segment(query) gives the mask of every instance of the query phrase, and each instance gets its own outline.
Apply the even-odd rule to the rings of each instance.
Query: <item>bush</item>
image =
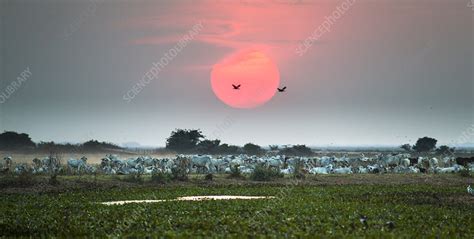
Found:
[[[269,181],[276,178],[280,178],[284,175],[280,173],[278,169],[269,167],[265,167],[260,165],[256,167],[250,176],[251,179],[255,181]]]
[[[190,160],[186,158],[181,158],[179,157],[177,158],[178,164],[176,165],[171,169],[172,173],[172,179],[175,180],[183,181],[187,181],[188,179],[189,170]]]
[[[170,173],[160,172],[153,172],[151,177],[151,181],[155,183],[159,183],[163,184],[168,182],[172,179],[172,175]]]
[[[240,168],[236,165],[232,166],[231,167],[231,172],[229,176],[229,178],[243,178],[243,176],[242,176]]]
[[[214,180],[213,179],[213,174],[210,173],[205,176],[205,180],[210,181]]]
[[[22,185],[30,185],[34,183],[34,181],[33,174],[31,172],[27,171],[23,171],[23,172],[19,174],[18,178],[18,182]]]
[[[304,179],[305,177],[305,175],[303,171],[303,163],[300,159],[296,159],[294,167],[294,171],[292,176],[297,179]]]
[[[129,174],[131,175],[127,175],[124,179],[123,177],[123,181],[131,183],[143,184],[144,181],[140,174]]]
[[[27,171],[23,171],[23,172],[18,175],[18,176],[11,174],[6,175],[6,177],[2,178],[0,185],[0,187],[7,187],[11,186],[20,187],[26,187],[34,185],[36,181],[33,174],[31,172]]]
[[[49,179],[48,182],[49,184],[54,186],[59,185],[59,180],[57,178],[57,174],[51,174]]]
[[[459,175],[463,177],[472,177],[471,173],[469,168],[464,168],[466,169],[463,169],[459,171]]]

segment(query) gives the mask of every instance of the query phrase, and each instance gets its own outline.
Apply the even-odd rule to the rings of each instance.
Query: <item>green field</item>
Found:
[[[436,176],[380,175],[387,183],[379,183],[374,176],[368,176],[365,183],[350,184],[351,180],[359,183],[364,176],[351,176],[308,178],[296,184],[290,178],[271,183],[254,183],[247,180],[227,181],[223,179],[208,183],[198,178],[186,183],[160,185],[146,184],[108,184],[104,186],[91,185],[90,179],[63,179],[62,186],[59,190],[44,189],[40,191],[28,190],[42,185],[25,186],[24,190],[20,188],[1,188],[0,236],[57,236],[61,237],[84,236],[102,237],[107,236],[223,237],[374,237],[412,237],[474,238],[474,198],[466,193],[465,180],[455,175],[447,176],[441,181],[425,181]],[[171,199],[181,196],[192,196],[196,195],[228,195],[275,196],[275,199],[212,201],[190,201],[104,206],[97,202],[138,199]],[[360,223],[360,215],[367,215],[367,224]],[[88,186],[71,186],[74,183]],[[410,177],[409,183],[402,181]],[[113,179],[101,179],[108,182]]]

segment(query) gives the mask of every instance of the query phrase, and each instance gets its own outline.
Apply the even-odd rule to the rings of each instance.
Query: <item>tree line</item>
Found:
[[[442,145],[438,147],[436,147],[437,141],[436,139],[430,137],[424,136],[426,137],[419,138],[415,144],[414,145],[406,144],[401,145],[400,148],[408,152],[416,152],[421,153],[434,152],[438,154],[453,154],[456,148],[454,147],[450,147],[446,145]]]
[[[166,149],[180,153],[214,154],[237,154],[260,155],[267,152],[265,149],[258,145],[250,142],[241,147],[234,145],[230,145],[226,143],[221,143],[221,141],[217,139],[211,140],[212,139],[207,139],[199,129],[177,129],[172,132],[170,136],[166,141]],[[270,145],[270,150],[281,154],[299,156],[309,156],[313,154],[312,150],[305,145],[295,145],[291,147],[285,147],[281,149],[275,145]]]
[[[0,134],[0,150],[37,150],[50,152],[51,151],[61,151],[65,152],[78,151],[98,151],[107,150],[122,149],[122,148],[114,144],[106,142],[100,142],[96,140],[90,140],[85,142],[81,144],[72,144],[68,143],[64,144],[59,144],[52,141],[46,142],[42,141],[36,144],[27,133],[19,133],[12,131],[6,131]]]
[[[199,129],[175,129],[166,140],[166,149],[181,154],[240,154],[259,155],[267,153],[268,151],[284,155],[301,156],[309,156],[313,154],[313,151],[305,145],[296,145],[281,148],[277,145],[269,145],[269,150],[265,149],[258,145],[250,142],[241,147],[240,146],[223,143],[218,139],[207,139]],[[106,150],[120,150],[124,148],[109,142],[101,142],[93,139],[81,144],[59,144],[52,141],[48,142],[42,141],[38,143],[33,142],[30,136],[25,133],[19,133],[12,131],[6,131],[0,134],[0,150],[22,150],[33,149],[45,151],[61,151],[65,152],[78,151],[94,151],[98,152]],[[438,154],[453,154],[456,148],[443,145],[436,148],[437,140],[426,136],[418,139],[414,145],[406,144],[401,145],[400,148],[408,152],[415,152],[419,153],[434,152]]]

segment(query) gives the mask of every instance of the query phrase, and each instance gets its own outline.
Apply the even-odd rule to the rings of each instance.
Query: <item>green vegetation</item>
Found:
[[[458,172],[460,176],[465,177],[473,177],[471,173],[471,172],[470,168],[466,168],[464,169],[463,169]]]
[[[153,172],[151,176],[151,181],[154,183],[158,183],[163,184],[167,183],[171,181],[173,176],[172,175],[172,174],[164,172]]]
[[[236,165],[230,167],[231,171],[229,175],[229,178],[239,179],[240,178],[244,178],[244,177],[241,172],[240,168]]]
[[[261,165],[258,165],[250,175],[250,177],[252,180],[259,181],[269,181],[278,178],[282,178],[283,176],[284,175],[280,173],[278,169],[270,167],[266,167]]]
[[[41,141],[37,144],[33,142],[28,134],[24,133],[19,133],[12,131],[5,131],[4,133],[0,133],[0,150],[37,150],[45,152],[98,152],[106,150],[117,150],[122,148],[114,144],[105,142],[100,142],[96,140],[90,140],[81,144],[72,144],[68,143],[64,144],[58,144],[52,141],[48,142]]]
[[[236,185],[216,186],[212,187],[191,185],[167,187],[133,187],[86,190],[69,190],[58,193],[0,193],[0,236],[48,237],[52,236],[65,237],[147,236],[184,237],[234,237],[238,238],[259,236],[276,237],[370,237],[374,238],[413,237],[470,238],[474,235],[474,205],[472,199],[466,196],[465,187],[455,186],[450,187],[429,185],[349,185],[320,187],[308,185],[292,186],[255,184],[240,186]],[[272,199],[188,202],[169,202],[107,206],[96,203],[105,201],[149,199],[173,199],[180,196],[192,196],[195,195],[249,195],[276,196]],[[359,220],[361,215],[367,216],[367,223],[363,224]]]

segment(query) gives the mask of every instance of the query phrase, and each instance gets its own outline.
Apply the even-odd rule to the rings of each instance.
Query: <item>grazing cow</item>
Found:
[[[327,167],[313,167],[315,168],[311,168],[309,171],[310,174],[329,174],[329,168]]]
[[[280,173],[287,175],[292,174],[294,171],[294,169],[290,167],[289,167],[285,169],[280,169]]]
[[[17,174],[22,174],[28,172],[28,168],[26,164],[20,164],[16,166],[14,170],[14,173]]]
[[[448,166],[453,166],[451,165],[455,162],[454,157],[445,157],[441,160],[443,160],[443,163],[445,167]]]
[[[332,173],[337,174],[352,174],[352,168],[350,167],[341,167],[343,168],[338,168],[332,169]]]
[[[375,164],[373,165],[368,165],[367,168],[368,172],[371,173],[380,173],[382,172],[382,168],[379,165]]]
[[[67,161],[67,165],[69,170],[78,172],[78,174],[81,170],[85,170],[87,165],[87,158],[83,156],[81,159],[72,159],[72,158]]]
[[[369,172],[368,168],[364,168],[363,166],[359,166],[357,169],[358,173],[363,174],[365,174]]]
[[[423,167],[424,171],[431,171],[438,166],[438,160],[435,158],[430,158],[432,159],[421,157],[419,157],[418,160],[418,166],[420,169],[420,171]]]
[[[333,163],[334,163],[334,158],[326,156],[321,157],[319,160],[318,160],[321,166],[327,166]]]
[[[192,168],[196,167],[199,171],[199,169],[205,170],[205,172],[209,172],[210,168],[211,163],[212,164],[211,160],[212,158],[211,156],[203,155],[196,155],[191,158],[191,166]]]
[[[253,168],[245,166],[240,166],[239,169],[240,172],[245,174],[249,174],[253,172],[254,170]]]
[[[400,161],[400,166],[407,167],[409,167],[411,163],[410,160],[411,159],[405,158]]]
[[[270,157],[272,158],[267,159],[266,163],[268,167],[272,167],[277,168],[281,167],[282,163],[283,163],[279,158],[275,157]]]
[[[11,168],[12,164],[12,158],[11,156],[7,156],[3,158],[4,162],[3,166],[3,170],[9,171],[8,170]]]
[[[215,158],[217,159],[211,158],[211,171],[220,172],[224,170],[228,162],[223,158]]]
[[[443,168],[437,167],[435,168],[434,172],[439,173],[455,173],[463,169],[463,167],[459,165],[455,164],[455,165],[451,167],[447,167]]]
[[[429,162],[430,162],[430,168],[432,168],[437,167],[439,163],[437,158],[431,158]]]
[[[50,156],[49,156],[42,159],[41,160],[37,158],[33,159],[33,173],[42,173],[59,172],[61,169],[60,160],[57,158]]]
[[[143,166],[148,167],[154,166],[158,165],[159,161],[160,160],[156,158],[152,158],[148,156],[143,158]]]
[[[467,190],[468,194],[472,195],[473,197],[474,195],[474,189],[472,189],[470,185],[468,185]]]

